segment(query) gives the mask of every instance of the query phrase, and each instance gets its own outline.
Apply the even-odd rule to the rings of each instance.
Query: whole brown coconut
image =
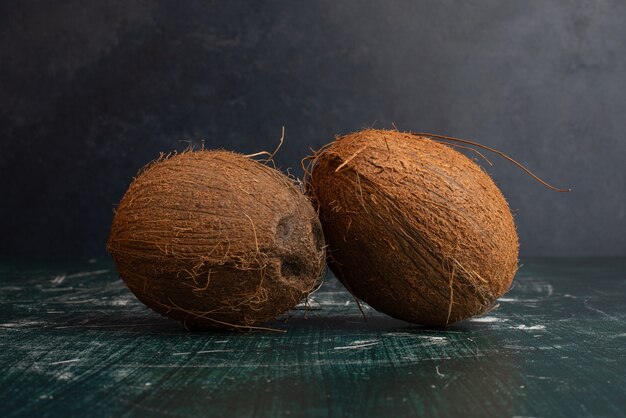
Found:
[[[133,293],[146,305],[158,312],[179,321],[188,329],[223,328],[250,328],[273,318],[294,306],[315,287],[323,271],[325,253],[323,237],[317,215],[307,198],[290,179],[274,169],[241,155],[229,152],[203,150],[183,153],[169,158],[162,158],[145,168],[133,181],[116,210],[108,243],[108,249],[115,261],[119,274]]]
[[[402,320],[420,324],[441,326],[483,313],[492,307],[495,300],[509,289],[517,269],[518,253],[518,240],[512,215],[502,194],[489,176],[475,163],[449,146],[413,134],[382,130],[365,130],[338,139],[317,153],[311,165],[312,172],[308,191],[318,207],[325,237],[329,247],[331,269],[350,291],[375,309]]]

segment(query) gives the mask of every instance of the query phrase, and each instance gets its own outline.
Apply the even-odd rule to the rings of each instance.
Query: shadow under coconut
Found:
[[[367,331],[373,333],[398,331],[414,333],[424,333],[469,332],[473,329],[472,324],[467,321],[459,322],[446,327],[438,327],[414,324],[388,316],[375,310],[361,301],[357,304],[354,298],[331,272],[327,271],[324,282],[318,291],[310,295],[307,303],[302,303],[273,322],[269,326],[289,331],[301,329],[313,330],[318,329],[343,331],[347,333]]]
[[[413,324],[377,313],[373,315],[365,317],[359,316],[326,315],[318,311],[306,312],[306,317],[302,315],[289,317],[282,320],[278,320],[268,325],[289,332],[289,331],[301,329],[323,329],[336,331],[355,332],[370,331],[373,335],[378,332],[404,332],[417,334],[426,332],[430,333],[463,332],[471,332],[471,327],[468,327],[467,322],[462,322],[446,327],[436,327]]]
[[[153,315],[148,316],[140,315],[133,316],[107,313],[102,312],[94,315],[75,317],[64,317],[50,318],[43,323],[28,326],[34,328],[43,328],[76,332],[96,331],[103,333],[128,333],[158,335],[187,334],[199,335],[220,334],[226,336],[255,333],[268,334],[287,334],[325,330],[337,331],[349,334],[353,332],[370,332],[374,335],[380,332],[400,332],[417,334],[424,333],[472,332],[462,324],[445,328],[430,327],[407,323],[390,317],[378,316],[366,318],[335,316],[320,316],[294,317],[274,321],[264,325],[264,329],[240,329],[236,330],[228,329],[186,330],[181,324],[170,319]]]

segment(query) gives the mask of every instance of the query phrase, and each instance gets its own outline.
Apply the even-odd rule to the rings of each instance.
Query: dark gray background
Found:
[[[276,160],[280,167],[298,169],[300,159],[338,134],[370,126],[425,131],[474,139],[510,154],[555,185],[575,188],[571,194],[557,194],[536,183],[511,164],[494,156],[495,167],[490,170],[515,212],[523,255],[626,255],[626,52],[626,1],[370,1],[198,2],[54,1],[5,1],[0,4],[0,215],[3,236],[0,242],[0,256],[103,255],[113,208],[138,169],[163,151],[184,148],[189,141],[251,153],[275,148],[284,124],[287,139]]]

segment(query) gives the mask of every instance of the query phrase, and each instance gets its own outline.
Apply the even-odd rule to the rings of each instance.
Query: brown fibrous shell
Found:
[[[116,209],[107,246],[121,277],[132,292],[145,304],[156,311],[180,322],[188,329],[223,328],[250,329],[276,317],[297,304],[318,284],[324,268],[325,244],[317,215],[308,199],[292,180],[275,169],[239,154],[225,151],[198,150],[161,158],[144,168],[133,181]]]
[[[376,309],[397,318],[414,323],[437,326],[447,325],[487,311],[494,306],[495,300],[509,289],[517,269],[518,257],[518,239],[512,214],[501,192],[490,177],[478,164],[449,146],[425,137],[395,131],[369,129],[339,138],[316,153],[311,159],[308,192],[318,209],[329,251],[329,264],[335,274],[354,295]]]

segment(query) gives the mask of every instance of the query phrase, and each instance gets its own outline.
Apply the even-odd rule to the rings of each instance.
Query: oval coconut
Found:
[[[451,147],[429,139],[411,134],[384,130],[365,130],[338,139],[318,152],[313,160],[309,191],[318,209],[330,255],[329,263],[333,272],[353,294],[374,308],[391,316],[414,323],[441,326],[483,313],[492,307],[496,299],[509,289],[517,269],[518,255],[518,239],[511,211],[499,189],[481,167]]]
[[[316,286],[324,269],[325,253],[323,237],[317,215],[308,199],[289,178],[278,171],[244,156],[229,152],[203,150],[183,153],[152,163],[135,178],[116,210],[108,243],[108,249],[115,261],[119,274],[131,291],[146,305],[160,313],[181,322],[187,329],[222,328],[250,328],[274,318],[297,304]]]

